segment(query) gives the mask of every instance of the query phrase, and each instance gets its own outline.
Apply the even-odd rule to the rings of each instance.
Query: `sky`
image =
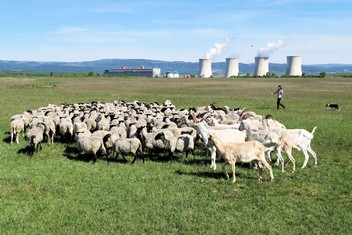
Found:
[[[335,63],[352,64],[352,0],[54,0],[0,0],[0,60],[39,61],[57,61],[74,62],[107,59],[143,59],[196,62],[201,58],[210,58],[215,62],[225,61],[226,57],[237,57],[241,63],[254,63],[254,57],[261,55],[268,56],[271,63],[286,63],[286,56],[302,55],[302,64],[314,64]]]

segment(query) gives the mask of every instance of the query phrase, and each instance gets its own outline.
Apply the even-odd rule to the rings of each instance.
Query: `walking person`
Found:
[[[278,88],[276,92],[272,92],[271,95],[276,94],[277,94],[277,109],[281,108],[279,107],[281,106],[284,110],[285,108],[285,107],[281,102],[281,100],[283,96],[283,89],[281,85],[278,85]]]

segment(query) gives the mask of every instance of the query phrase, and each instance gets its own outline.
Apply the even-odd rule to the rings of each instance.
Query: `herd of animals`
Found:
[[[311,147],[311,143],[316,127],[309,131],[302,129],[289,129],[269,115],[265,116],[259,115],[252,111],[238,108],[232,109],[227,106],[217,107],[213,104],[199,107],[184,109],[177,109],[169,99],[160,104],[156,102],[151,103],[116,101],[111,103],[99,102],[53,105],[53,104],[33,110],[27,110],[11,117],[11,142],[19,143],[19,136],[23,136],[28,143],[27,147],[32,154],[42,149],[42,143],[46,142],[50,145],[57,141],[76,145],[78,154],[93,158],[94,163],[98,157],[105,157],[108,162],[114,156],[116,160],[120,154],[126,162],[126,155],[134,155],[132,163],[138,158],[142,159],[155,156],[166,155],[171,161],[175,152],[192,153],[197,148],[207,149],[211,157],[211,169],[216,170],[216,157],[223,159],[222,167],[226,178],[230,178],[224,166],[230,163],[232,171],[232,181],[235,182],[235,164],[241,162],[250,163],[259,170],[261,180],[263,169],[268,169],[272,181],[274,177],[271,164],[271,156],[273,152],[277,157],[276,164],[281,166],[281,170],[285,172],[285,160],[282,153],[286,155],[288,163],[292,163],[292,171],[295,171],[295,161],[291,150],[296,149],[302,152],[304,156],[304,162],[302,168],[306,167],[310,154],[314,160],[314,165],[318,165],[316,154]]]

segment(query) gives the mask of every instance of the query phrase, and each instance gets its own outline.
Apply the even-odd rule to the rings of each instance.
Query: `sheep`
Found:
[[[45,127],[44,123],[40,123],[42,122],[38,123],[37,123],[35,127],[32,128],[27,132],[26,137],[29,146],[33,152],[38,152],[39,148],[40,150],[42,149],[42,145],[41,145],[44,138],[44,133]]]
[[[77,142],[77,147],[79,154],[93,154],[93,163],[95,163],[99,152],[102,156],[106,155],[106,148],[103,139],[106,137],[100,138],[100,136],[96,136],[92,135],[88,136],[86,135],[82,135],[84,136],[79,136]]]
[[[49,117],[45,116],[44,119],[44,123],[45,127],[44,134],[47,138],[49,144],[53,144],[54,142],[54,137],[56,133],[56,126],[54,122],[52,117]]]
[[[10,123],[10,128],[11,138],[10,142],[12,145],[14,138],[16,139],[16,143],[19,144],[19,134],[22,133],[24,137],[25,127],[25,123],[22,117],[21,118],[13,119]]]
[[[68,117],[64,117],[60,119],[59,131],[61,135],[61,139],[65,142],[69,143],[72,142],[73,138],[74,138],[73,134],[73,124],[70,118]]]
[[[186,152],[186,157],[188,157],[188,153],[189,151],[193,151],[194,147],[194,141],[191,135],[187,134],[185,134],[178,136],[167,136],[164,132],[160,132],[153,138],[156,140],[162,140],[165,146],[165,148],[169,153],[170,159],[172,162],[173,155],[175,151],[182,152]]]
[[[180,134],[182,135],[178,136],[176,144],[176,150],[183,153],[184,151],[186,155],[186,159],[188,156],[189,152],[191,152],[194,157],[193,151],[194,149],[194,139],[192,135],[188,134]]]
[[[258,163],[263,165],[269,170],[271,181],[273,181],[274,177],[271,166],[267,162],[265,158],[265,151],[266,149],[264,145],[257,141],[249,141],[241,143],[225,144],[219,140],[220,139],[214,134],[209,135],[209,140],[216,148],[220,154],[220,155],[225,161],[222,166],[225,176],[228,180],[229,176],[226,171],[225,166],[228,162],[231,166],[232,170],[233,184],[236,180],[235,171],[235,166],[236,162],[250,162],[256,160]],[[262,174],[263,170],[261,165],[259,168],[260,180],[262,179]]]
[[[124,139],[116,139],[113,144],[113,148],[116,154],[115,160],[117,160],[119,154],[121,154],[125,162],[127,162],[126,158],[125,157],[126,154],[132,154],[134,157],[133,161],[132,159],[132,164],[136,161],[137,157],[141,157],[143,161],[144,164],[144,160],[145,162],[141,141],[137,138],[128,138]],[[103,139],[104,144],[107,140],[108,142],[109,134],[108,133]]]

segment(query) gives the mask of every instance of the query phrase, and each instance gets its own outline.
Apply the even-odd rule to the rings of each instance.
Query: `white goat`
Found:
[[[211,154],[211,165],[210,167],[214,170],[216,170],[216,150],[215,146],[211,143],[208,142],[209,135],[212,134],[216,134],[219,139],[223,142],[227,144],[232,143],[240,143],[245,141],[246,136],[245,131],[240,131],[236,129],[213,130],[206,128],[206,127],[203,122],[200,123],[196,124],[198,136],[199,134],[201,138],[203,143],[206,147],[207,147]]]
[[[314,164],[316,167],[317,163],[317,158],[316,154],[312,148],[311,147],[311,142],[314,137],[314,133],[317,127],[314,127],[311,132],[308,131],[304,129],[274,129],[272,130],[279,134],[279,136],[285,136],[285,137],[290,139],[292,143],[297,147],[295,148],[303,152],[305,159],[302,168],[305,168],[307,164],[309,159],[309,154],[307,153],[310,153],[314,159]]]

